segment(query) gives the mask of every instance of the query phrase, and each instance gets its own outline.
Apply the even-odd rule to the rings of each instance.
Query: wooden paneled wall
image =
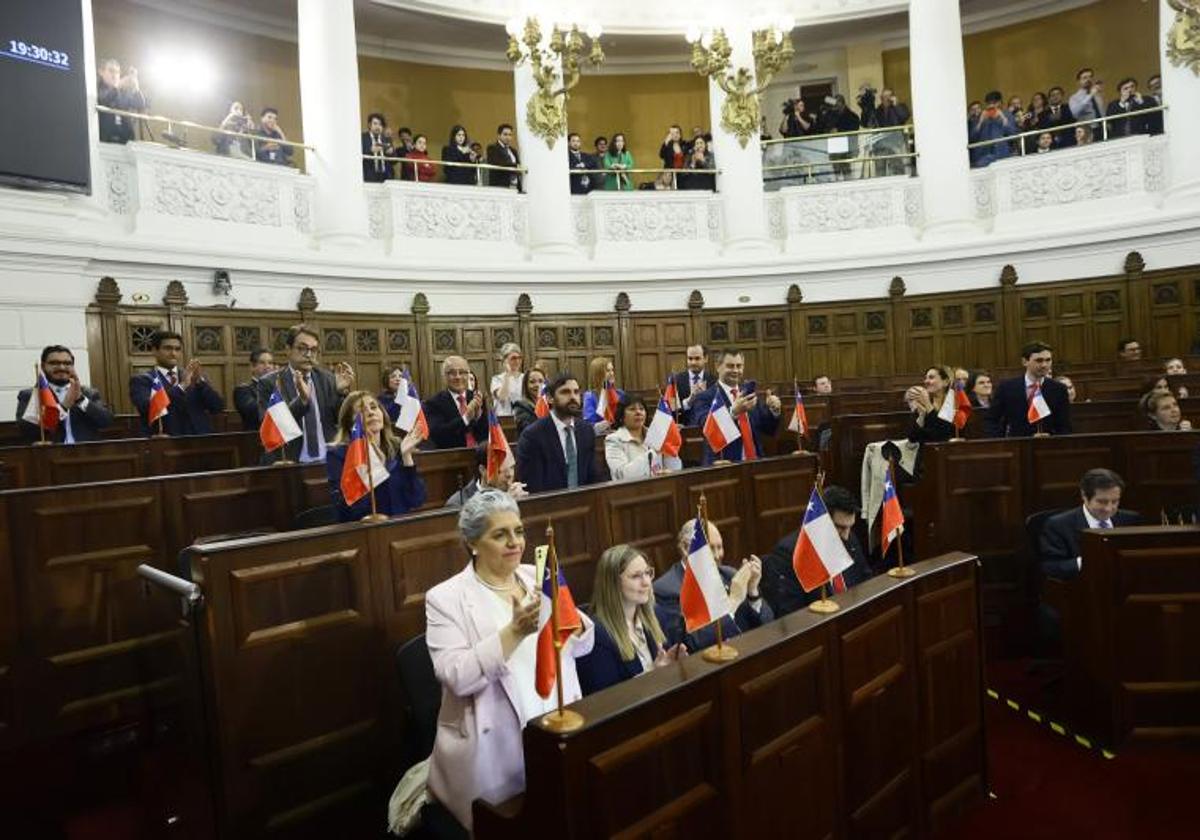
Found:
[[[806,381],[821,373],[837,378],[892,375],[919,371],[934,363],[990,368],[1018,365],[1020,346],[1033,339],[1047,341],[1055,348],[1056,370],[1066,371],[1089,362],[1114,359],[1119,337],[1137,336],[1148,358],[1186,353],[1200,334],[1200,265],[1147,272],[1140,254],[1131,251],[1121,273],[1106,277],[1022,286],[1012,265],[1000,268],[995,288],[908,297],[902,277],[894,278],[884,297],[829,303],[804,303],[800,287],[780,288],[780,305],[707,310],[700,292],[692,292],[683,309],[639,312],[629,294],[618,294],[611,311],[568,315],[535,312],[532,298],[522,293],[513,314],[469,317],[432,312],[424,294],[416,295],[410,313],[324,313],[311,289],[301,290],[295,311],[241,310],[189,306],[185,289],[177,280],[168,285],[161,306],[124,305],[117,281],[103,277],[88,315],[91,380],[119,410],[130,411],[127,382],[130,374],[153,364],[147,340],[152,330],[169,326],[185,336],[185,353],[201,360],[214,386],[231,398],[233,386],[247,377],[249,351],[261,345],[282,354],[287,327],[303,320],[322,333],[322,364],[346,361],[355,366],[361,387],[377,390],[389,368],[408,365],[423,395],[441,389],[440,363],[449,355],[463,355],[484,386],[500,365],[499,348],[509,340],[521,344],[528,364],[541,359],[552,373],[567,368],[585,380],[589,360],[600,355],[614,358],[622,388],[651,390],[683,366],[687,345],[700,341],[712,349],[734,346],[745,352],[747,376],[767,382]]]

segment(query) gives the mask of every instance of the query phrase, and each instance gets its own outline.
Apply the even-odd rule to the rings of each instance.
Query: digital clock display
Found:
[[[0,0],[0,112],[11,117],[0,121],[0,185],[42,190],[91,192],[89,126],[96,123],[96,115],[88,109],[87,83],[83,57],[83,0]]]
[[[4,57],[30,62],[57,69],[68,70],[72,68],[70,54],[64,51],[16,39],[10,39],[4,52],[0,53]]]

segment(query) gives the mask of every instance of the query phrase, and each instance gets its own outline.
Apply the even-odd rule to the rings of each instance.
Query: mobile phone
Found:
[[[747,397],[755,393],[757,384],[755,380],[748,380],[743,383],[741,395]]]

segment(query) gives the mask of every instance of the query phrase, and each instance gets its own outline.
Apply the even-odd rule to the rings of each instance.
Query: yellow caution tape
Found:
[[[1027,710],[1027,716],[1031,719],[1038,723],[1042,723],[1042,716],[1032,710]]]
[[[1009,707],[1015,710],[1020,710],[1020,705],[1016,702],[1010,699],[1005,701]]]
[[[1054,722],[1050,722],[1050,728],[1055,732],[1060,735],[1066,735],[1066,729],[1060,724]]]
[[[999,694],[995,691],[991,689],[986,689],[986,693],[988,697],[995,700],[999,700]]]
[[[1075,743],[1088,750],[1097,749],[1105,760],[1111,760],[1116,758],[1116,754],[1107,749],[1097,746],[1089,739],[1083,736],[1069,732],[1065,726],[1053,721],[1046,720],[1042,714],[1031,709],[1024,709],[1027,718],[1039,724],[1047,723],[1053,732],[1072,739]],[[1019,702],[1006,698],[1002,698],[997,691],[988,688],[984,690],[988,697],[998,701],[1002,700],[1007,706],[1016,711],[1022,711]]]
[[[1075,735],[1074,740],[1079,744],[1087,749],[1091,749],[1092,747],[1091,741],[1079,735]]]

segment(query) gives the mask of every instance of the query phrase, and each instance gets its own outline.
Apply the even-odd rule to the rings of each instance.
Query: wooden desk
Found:
[[[1066,716],[1077,729],[1114,748],[1126,741],[1200,741],[1200,572],[1200,526],[1157,526],[1084,531],[1081,536],[1082,569],[1078,578],[1064,584],[1067,606],[1062,616]]]
[[[987,786],[982,706],[982,653],[977,600],[977,567],[973,557],[955,553],[916,564],[917,576],[903,581],[879,576],[836,598],[843,610],[828,617],[799,611],[735,639],[741,657],[720,667],[695,657],[592,695],[572,705],[587,721],[581,730],[560,736],[533,722],[526,728],[524,740],[528,795],[494,806],[475,802],[476,838],[726,837],[759,840],[772,837],[929,836],[957,812],[982,801]]]

